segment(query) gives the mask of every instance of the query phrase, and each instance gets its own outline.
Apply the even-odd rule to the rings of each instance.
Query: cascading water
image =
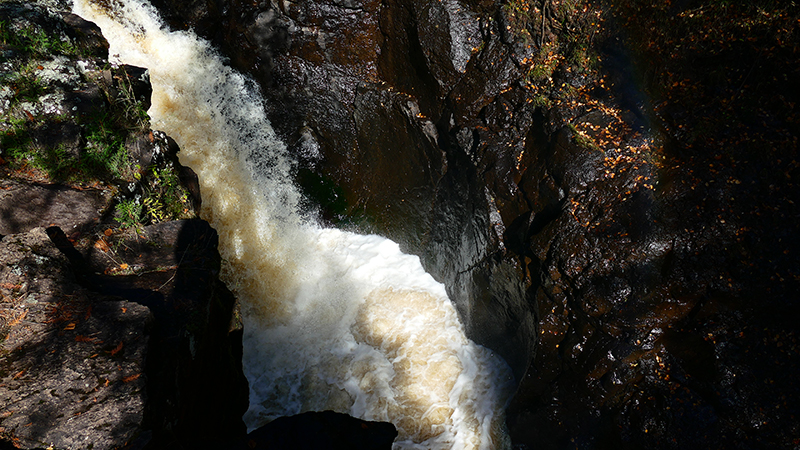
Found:
[[[181,146],[180,160],[198,173],[203,197],[202,215],[218,230],[224,262],[223,279],[242,301],[245,332],[243,365],[250,385],[250,407],[244,418],[251,430],[277,417],[313,410],[334,410],[365,419],[393,422],[400,432],[394,448],[457,449],[491,449],[508,447],[503,420],[503,405],[510,375],[505,362],[468,340],[443,287],[422,269],[418,258],[401,253],[397,244],[383,238],[323,228],[298,213],[299,194],[291,181],[291,160],[284,145],[276,138],[265,115],[262,100],[254,83],[226,66],[206,42],[188,32],[167,32],[154,8],[141,0],[120,0],[111,8],[94,6],[87,0],[75,0],[74,12],[98,24],[111,45],[110,53],[120,62],[149,68],[153,90],[151,115],[153,126],[170,134]]]

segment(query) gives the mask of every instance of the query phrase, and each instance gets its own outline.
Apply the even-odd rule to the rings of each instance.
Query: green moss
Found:
[[[579,130],[577,128],[574,124],[568,122],[567,126],[572,132],[574,141],[580,146],[587,149],[591,150],[602,151],[596,141]]]
[[[530,83],[534,83],[543,82],[549,80],[561,61],[561,57],[556,53],[557,47],[555,43],[547,43],[539,49],[539,53],[534,57],[533,64],[527,75],[527,81]]]
[[[540,108],[550,108],[552,104],[551,100],[546,96],[544,95],[538,94],[540,95],[535,95],[532,100],[533,105]]]

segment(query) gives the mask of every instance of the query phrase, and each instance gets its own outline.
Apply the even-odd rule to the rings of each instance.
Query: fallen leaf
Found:
[[[104,252],[108,252],[110,249],[110,247],[105,239],[106,238],[102,238],[98,240],[94,243],[95,248],[96,248]]]
[[[115,355],[122,350],[123,346],[123,342],[120,342],[115,348],[110,351],[111,356]]]
[[[136,375],[126,376],[128,377],[123,377],[122,381],[125,383],[128,383],[137,379],[142,375],[140,374],[134,374]]]
[[[110,228],[109,228],[104,231],[104,235],[107,237],[109,237],[113,234],[113,230]]]
[[[74,330],[76,326],[76,324],[75,323],[71,323],[67,325],[63,330],[67,331],[68,330]]]

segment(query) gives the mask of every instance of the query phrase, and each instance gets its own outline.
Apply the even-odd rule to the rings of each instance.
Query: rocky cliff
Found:
[[[791,447],[797,443],[798,359],[796,342],[797,288],[796,202],[797,88],[787,81],[798,75],[796,8],[764,2],[736,6],[716,1],[610,4],[599,1],[557,2],[307,0],[267,2],[155,0],[172,27],[191,28],[211,40],[236,68],[253,75],[263,86],[273,124],[298,157],[298,179],[312,207],[336,225],[380,232],[421,256],[429,271],[446,284],[473,339],[499,352],[513,368],[521,384],[509,408],[508,423],[515,443],[532,448],[734,448]]]

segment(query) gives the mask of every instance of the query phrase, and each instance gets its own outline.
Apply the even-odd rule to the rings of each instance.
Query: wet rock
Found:
[[[380,229],[391,230],[391,234],[403,236],[411,247],[420,247],[431,224],[424,219],[431,216],[431,207],[434,203],[435,189],[447,169],[444,153],[437,147],[438,134],[435,126],[419,114],[419,107],[412,97],[384,90],[367,87],[359,92],[354,104],[354,115],[357,131],[357,148],[352,154],[355,163],[352,169],[354,174],[352,186],[346,186],[351,198],[359,198],[367,215],[376,221]],[[398,130],[391,125],[400,122],[408,122],[407,128]],[[379,192],[372,188],[380,182],[385,188]]]
[[[144,414],[147,397],[145,366],[153,317],[147,307],[115,297],[101,295],[79,286],[72,275],[67,258],[60,253],[43,228],[36,228],[26,233],[7,236],[0,242],[0,329],[0,437],[20,448],[119,448],[136,439],[144,430]]]
[[[492,35],[486,39],[483,49],[472,59],[467,67],[467,73],[453,89],[449,96],[453,106],[453,112],[458,124],[475,126],[475,120],[481,110],[494,100],[496,96],[509,87],[511,83],[521,78],[521,74],[511,59],[509,50],[497,37]]]

